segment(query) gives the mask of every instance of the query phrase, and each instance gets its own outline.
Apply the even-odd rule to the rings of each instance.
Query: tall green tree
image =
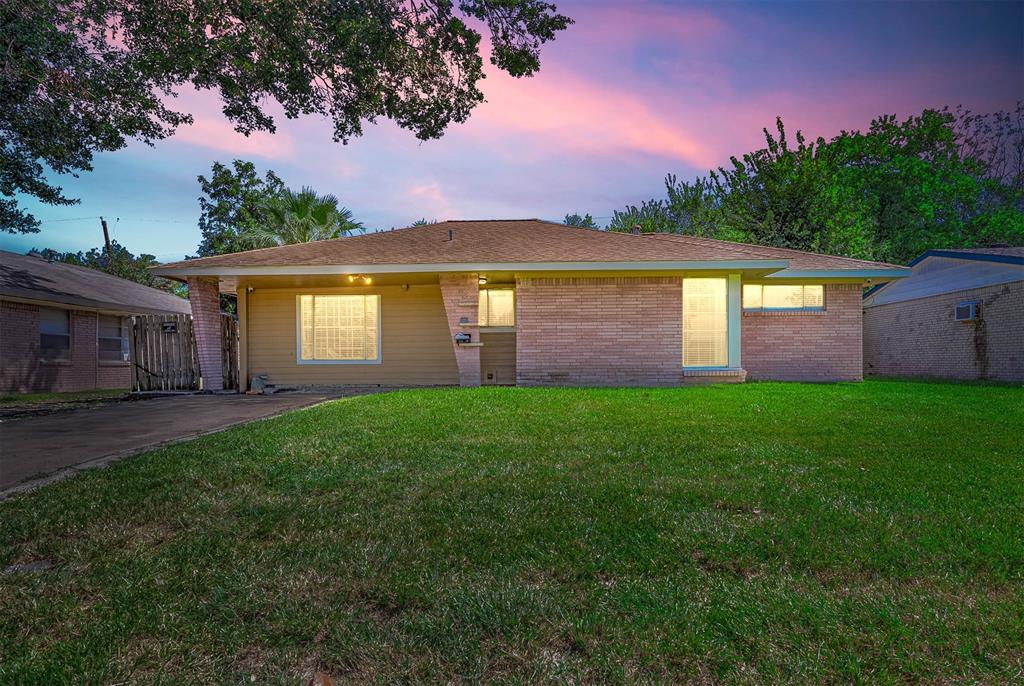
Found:
[[[287,189],[264,202],[261,219],[258,223],[245,229],[238,237],[239,243],[250,248],[261,248],[331,239],[360,230],[361,223],[353,221],[351,210],[339,206],[339,200],[333,195],[319,195],[312,188],[304,187],[298,192]]]
[[[238,239],[241,234],[266,223],[266,207],[269,201],[283,192],[285,187],[280,178],[270,169],[261,179],[252,162],[236,159],[229,167],[218,162],[213,164],[210,176],[197,176],[203,194],[199,198],[201,212],[198,225],[203,236],[196,254],[204,256],[236,252],[249,248]]]
[[[563,223],[568,226],[583,228],[590,228],[595,229],[599,227],[591,214],[581,215],[577,213],[572,213],[565,216]]]
[[[679,227],[663,200],[651,200],[642,202],[640,206],[629,205],[622,210],[613,211],[613,215],[607,228],[611,231],[624,232],[632,232],[637,225],[641,233],[680,233]]]
[[[335,140],[344,142],[362,133],[363,123],[386,117],[422,139],[439,138],[450,123],[464,122],[484,97],[477,84],[482,79],[481,30],[488,32],[492,64],[515,77],[530,76],[540,68],[540,47],[573,22],[544,0],[306,0],[135,2],[123,0],[0,2],[0,44],[4,52],[0,73],[0,231],[38,231],[38,221],[15,201],[20,193],[50,204],[74,204],[45,174],[47,169],[60,174],[91,170],[94,152],[120,150],[132,138],[149,143],[170,136],[178,126],[192,122],[190,114],[172,110],[167,97],[183,86],[216,92],[222,100],[224,114],[243,134],[275,130],[276,122],[266,111],[268,103],[277,102],[288,118],[314,114],[332,120]]]
[[[670,175],[665,180],[667,199],[656,199],[616,212],[609,230],[630,231],[638,222],[644,231],[675,232],[863,258],[905,263],[928,248],[968,247],[998,243],[1024,244],[1024,109],[1019,105],[1015,113],[975,115],[965,110],[929,110],[901,121],[892,115],[875,118],[866,131],[844,131],[830,140],[807,141],[799,131],[791,141],[780,118],[774,133],[764,130],[766,147],[730,159],[730,163],[688,183]]]
[[[153,255],[143,253],[136,256],[115,240],[111,243],[111,256],[101,247],[92,248],[87,251],[63,252],[47,248],[30,250],[28,254],[37,256],[48,261],[65,263],[98,270],[131,281],[170,292],[183,297],[187,295],[187,289],[181,284],[170,280],[154,276],[149,269],[160,264]]]

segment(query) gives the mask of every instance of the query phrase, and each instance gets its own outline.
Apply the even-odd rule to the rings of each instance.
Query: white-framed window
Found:
[[[683,278],[683,366],[700,368],[707,367],[728,367],[728,282],[726,278]]]
[[[515,326],[515,314],[514,289],[508,288],[491,288],[479,290],[478,324],[482,327],[505,327],[510,328]]]
[[[332,363],[376,363],[380,361],[380,295],[299,295],[297,299],[297,356],[299,364]]]
[[[71,330],[70,311],[61,309],[40,307],[39,311],[40,333],[40,355],[44,360],[65,361],[70,360],[71,354]]]
[[[778,284],[743,284],[742,303],[743,309],[749,311],[824,310],[824,285]]]
[[[105,315],[101,314],[98,318],[98,358],[100,362],[127,362],[129,358],[129,345],[128,336],[129,326],[127,318],[114,315]]]

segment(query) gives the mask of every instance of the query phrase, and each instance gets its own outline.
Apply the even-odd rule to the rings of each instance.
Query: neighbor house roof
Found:
[[[893,265],[685,236],[641,235],[578,228],[552,222],[532,220],[447,221],[423,226],[357,235],[330,240],[207,257],[164,265],[154,270],[158,273],[173,276],[212,274],[313,273],[319,269],[346,270],[404,271],[416,266],[419,271],[454,271],[465,269],[517,270],[544,269],[689,269],[760,269],[767,273],[789,270],[843,272],[838,275],[902,276],[907,270]]]
[[[917,257],[910,263],[911,267],[930,257],[945,257],[949,258],[1018,264],[1024,264],[1024,246],[1016,247],[998,247],[955,249],[935,249],[929,250]]]
[[[997,248],[941,249],[928,250],[910,263],[913,272],[911,276],[896,283],[882,284],[864,294],[864,307],[871,307],[1009,283],[1024,280],[1024,247],[999,247]]]
[[[0,298],[75,306],[88,309],[121,313],[191,313],[189,301],[169,293],[92,269],[56,262],[49,262],[39,257],[0,251]]]

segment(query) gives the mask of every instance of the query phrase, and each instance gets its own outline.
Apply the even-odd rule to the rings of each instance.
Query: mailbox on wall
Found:
[[[467,333],[457,333],[454,337],[455,342],[460,345],[465,344],[471,343],[472,339],[471,334]]]

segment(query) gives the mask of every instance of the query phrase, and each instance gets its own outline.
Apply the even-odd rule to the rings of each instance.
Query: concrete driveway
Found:
[[[121,458],[160,446],[315,404],[335,396],[320,394],[277,394],[264,396],[230,395],[187,395],[123,401],[89,408],[63,411],[48,415],[11,419],[0,422],[0,499],[72,474],[80,470],[102,466]]]

